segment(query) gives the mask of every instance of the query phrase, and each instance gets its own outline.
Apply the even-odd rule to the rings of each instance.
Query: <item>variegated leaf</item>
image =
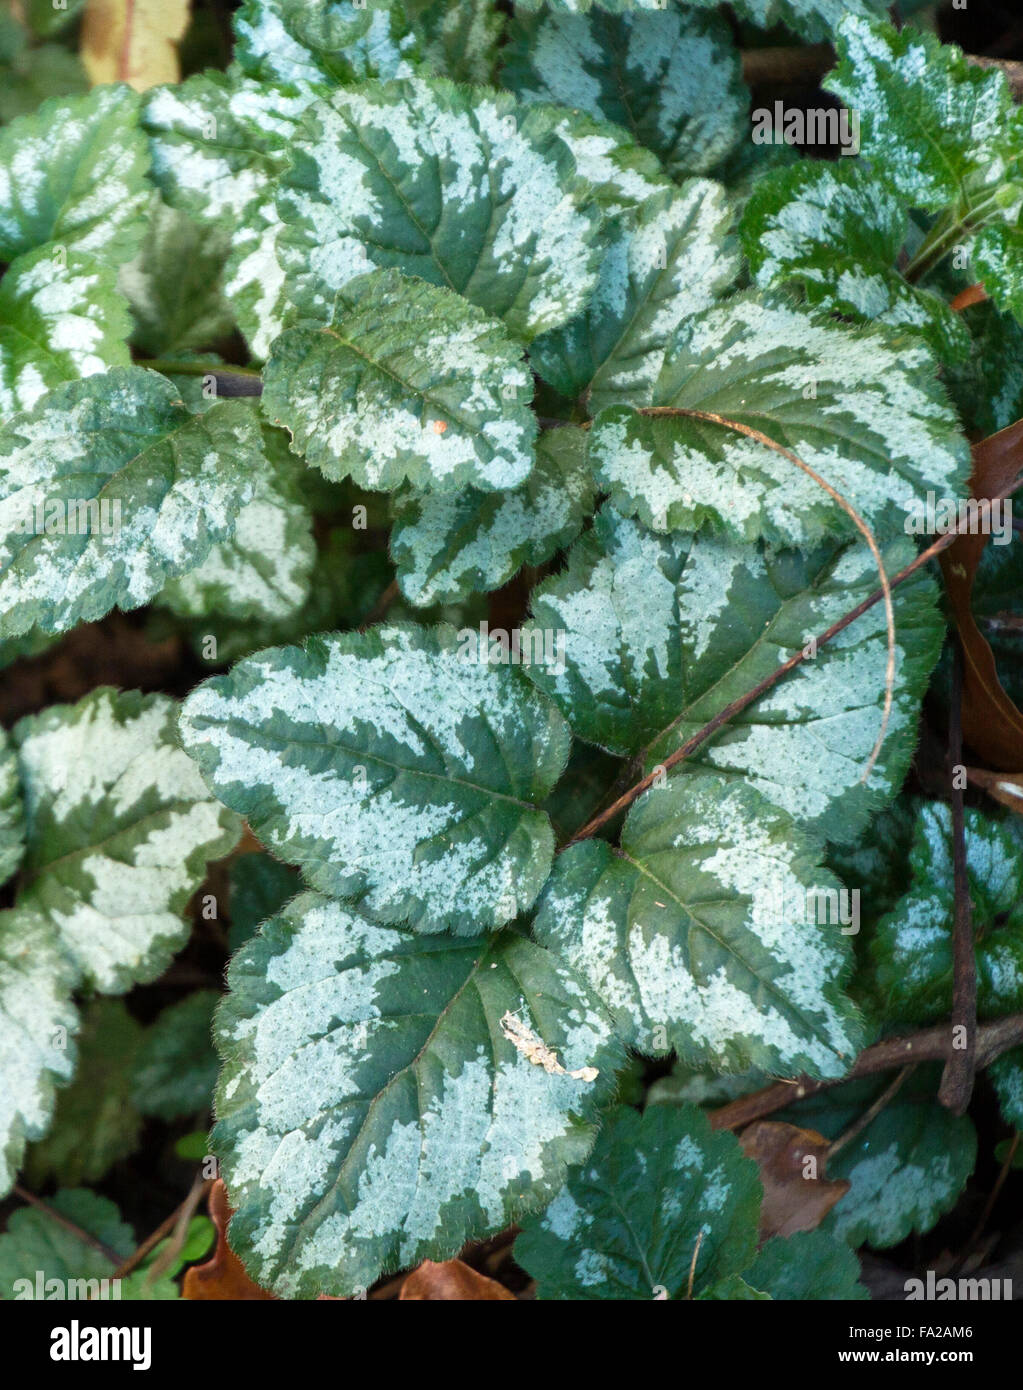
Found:
[[[33,114],[22,116],[0,132],[0,261],[7,261],[52,241],[71,251],[87,252],[115,266],[131,258],[143,238],[150,191],[145,179],[148,163],[145,139],[138,126],[138,98],[125,86],[97,88],[86,95],[52,99]]]
[[[132,338],[141,351],[153,357],[168,357],[195,349],[208,348],[229,334],[233,325],[232,312],[222,293],[223,273],[231,242],[226,229],[201,224],[155,195],[150,205],[146,237],[138,256],[120,269],[119,287],[128,300],[136,323]]]
[[[575,398],[586,390],[591,414],[614,403],[649,404],[668,346],[686,318],[716,302],[735,281],[741,264],[730,230],[733,215],[724,188],[708,180],[690,180],[679,190],[658,192],[647,198],[632,219],[624,220],[602,263],[598,284],[586,311],[568,325],[541,336],[531,345],[530,358],[537,372],[562,395]]]
[[[278,258],[278,243],[283,227],[275,208],[275,190],[287,161],[289,142],[296,138],[302,114],[312,99],[310,90],[280,87],[239,77],[203,74],[174,87],[159,88],[146,95],[142,122],[150,137],[154,177],[166,200],[203,224],[228,233],[231,249],[224,271],[224,290],[254,356],[263,359],[282,327],[288,306],[284,293],[284,273]]]
[[[258,1282],[286,1296],[348,1295],[368,1287],[382,1271],[454,1255],[466,1239],[498,1230],[558,1192],[568,1165],[583,1160],[593,1140],[596,1109],[613,1091],[613,1069],[622,1059],[606,1013],[573,973],[544,950],[511,931],[485,942],[419,936],[373,925],[350,906],[311,893],[297,898],[234,957],[229,973],[230,994],[217,1015],[218,1045],[224,1058],[213,1141],[236,1212],[230,1227],[231,1244]]]
[[[274,343],[264,373],[263,410],[269,420],[288,429],[298,450],[332,480],[350,477],[361,487],[387,491],[403,482],[448,491],[469,486],[489,491],[518,487],[532,470],[536,420],[530,408],[534,385],[521,351],[502,324],[449,289],[406,277],[396,270],[381,270],[353,279],[336,292],[324,325],[303,325],[285,331]]]
[[[20,1168],[26,1141],[41,1138],[49,1126],[55,1102],[55,1087],[70,1082],[76,1059],[74,1036],[79,1021],[70,997],[74,974],[57,947],[54,930],[42,915],[20,907],[0,913],[0,1072],[5,1080],[0,1090],[0,1195],[9,1192]]]
[[[903,531],[929,490],[942,499],[965,495],[969,453],[953,411],[936,377],[933,359],[918,339],[896,336],[875,327],[851,328],[797,307],[784,299],[746,294],[688,319],[678,330],[653,390],[653,406],[715,414],[757,430],[797,455],[843,495],[877,532]],[[829,531],[855,534],[851,520],[808,474],[764,444],[713,421],[636,413],[623,406],[602,411],[591,432],[589,455],[598,480],[619,509],[659,531],[695,529],[708,522],[748,541],[761,536],[786,544],[813,544]]]
[[[483,492],[473,489],[451,492],[406,490],[395,498],[391,548],[401,589],[406,598],[419,607],[464,599],[473,593],[490,592],[504,585],[524,565],[540,565],[577,536],[593,504],[594,486],[585,462],[585,436],[576,426],[542,430],[537,447],[536,465],[527,481],[513,492]]]
[[[282,446],[273,436],[276,432],[266,430],[263,438],[268,460],[252,471],[253,496],[238,512],[233,537],[213,546],[203,563],[165,585],[157,601],[184,619],[202,618],[208,614],[276,623],[295,615],[309,599],[316,556],[311,512],[298,496],[289,474],[291,462],[301,467],[298,459],[276,457]]]
[[[818,904],[838,895],[838,881],[820,866],[820,847],[751,787],[703,770],[679,773],[638,799],[627,817],[618,851],[602,840],[589,839],[569,847],[558,858],[542,899],[536,923],[536,939],[583,976],[614,1014],[622,1039],[643,1054],[663,1054],[673,1047],[684,1062],[729,1072],[754,1066],[775,1074],[839,1077],[848,1069],[862,1041],[858,1012],[842,990],[852,966],[851,952],[838,924],[821,925]]]
[[[747,113],[749,94],[742,80],[740,57],[727,24],[719,14],[686,13],[676,8],[614,15],[595,9],[584,15],[549,10],[540,17],[521,20],[505,55],[502,83],[525,101],[548,101],[583,110],[593,116],[626,127],[638,142],[656,153],[673,179],[708,172],[725,158],[748,132]]]
[[[975,1164],[978,1138],[969,1116],[955,1116],[935,1099],[939,1068],[926,1066],[913,1074],[894,1097],[828,1161],[828,1177],[834,1180],[847,1180],[851,1186],[828,1217],[824,1228],[833,1239],[844,1240],[855,1249],[865,1243],[880,1250],[895,1246],[914,1233],[925,1233],[955,1204]],[[865,1078],[828,1090],[781,1114],[783,1118],[816,1129],[832,1142],[863,1118],[889,1082],[886,1078]]]
[[[571,1172],[563,1189],[542,1215],[528,1218],[515,1244],[515,1259],[537,1282],[537,1297],[542,1300],[686,1300],[741,1272],[754,1257],[762,1192],[756,1165],[744,1155],[734,1134],[712,1132],[708,1118],[694,1105],[675,1108],[651,1106],[643,1113],[623,1105],[611,1110],[588,1161]]]
[[[928,802],[919,810],[910,857],[913,878],[909,890],[880,922],[871,944],[877,987],[892,1019],[930,1021],[946,1016],[952,1008],[953,978],[953,925],[955,905],[951,812],[946,803]],[[968,880],[976,945],[977,1008],[980,1018],[996,1017],[1023,1009],[1023,855],[1014,833],[975,808],[966,808],[965,837]]]
[[[869,551],[860,542],[826,544],[808,554],[751,547],[709,535],[660,537],[606,507],[596,517],[593,530],[573,547],[567,568],[535,590],[526,631],[564,630],[565,659],[561,667],[529,666],[530,678],[551,695],[579,736],[622,756],[643,753],[647,770],[654,768],[735,699],[755,686],[877,587],[877,575]],[[913,753],[920,702],[939,653],[944,629],[931,579],[918,577],[899,587],[895,594],[897,642],[894,708],[881,755],[868,785],[860,781],[880,728],[887,658],[885,615],[879,603],[723,728],[689,759],[749,783],[800,822],[833,841],[853,840],[880,803],[900,788]],[[914,557],[914,545],[904,539],[886,549],[886,566],[894,573]]]
[[[407,625],[310,638],[303,647],[282,647],[257,654],[194,690],[184,704],[181,723],[183,741],[220,799],[243,815],[274,855],[301,866],[310,885],[341,896],[358,895],[379,921],[408,922],[419,931],[451,930],[464,935],[492,930],[529,908],[549,874],[554,839],[547,816],[537,808],[562,772],[568,755],[569,733],[554,706],[513,668],[481,664],[477,632]]]
[[[616,125],[595,119],[583,112],[556,106],[544,106],[542,110],[549,115],[555,132],[571,151],[575,159],[577,172],[590,186],[587,196],[610,219],[636,210],[650,197],[669,190],[672,186],[655,155],[633,141],[628,132]]]
[[[858,114],[861,127],[861,153],[909,206],[955,210],[956,219],[972,229],[1023,199],[1023,110],[1015,106],[1005,75],[969,64],[959,49],[911,26],[898,31],[892,25],[850,15],[839,27],[837,44],[839,63],[823,84]]]
[[[1015,227],[996,225],[982,229],[972,248],[972,259],[977,275],[989,297],[1001,308],[1012,314],[1018,322],[1023,323],[1023,224]],[[1021,156],[1023,156],[1023,136],[1021,136]]]
[[[938,293],[908,282],[896,266],[908,232],[905,205],[885,184],[858,162],[844,160],[837,162],[803,161],[765,176],[755,184],[742,221],[742,243],[759,286],[766,288],[794,281],[803,287],[811,304],[857,320],[874,321],[920,334],[942,359],[957,360],[969,353],[970,335],[961,318]]]
[[[212,797],[176,738],[177,705],[169,697],[99,688],[72,706],[54,705],[20,721],[13,731],[26,807],[27,851],[17,909],[31,909],[49,922],[80,979],[106,993],[123,992],[135,982],[154,979],[188,937],[189,925],[182,917],[187,901],[203,881],[207,862],[229,852],[241,831],[236,818]]]
[[[412,7],[416,32],[420,35],[420,45],[427,70],[455,81],[492,85],[507,18],[491,0],[464,0],[453,6],[446,0],[418,0]]]
[[[884,13],[887,0],[732,0],[731,8],[742,18],[763,28],[785,25],[798,35],[815,42],[830,38],[843,17],[851,13],[864,16]],[[613,14],[631,14],[637,11],[659,11],[665,9],[665,0],[517,0],[516,9],[528,12],[542,8],[546,2],[554,12],[585,13],[598,9]],[[688,9],[717,10],[720,0],[685,0]]]
[[[15,756],[6,733],[0,728],[0,885],[6,882],[18,867],[24,852],[24,829],[20,787]]]
[[[55,389],[31,411],[13,417],[0,431],[0,635],[16,636],[36,625],[46,631],[64,631],[82,621],[93,621],[116,607],[132,609],[152,599],[168,578],[201,564],[213,544],[233,534],[239,509],[251,498],[253,463],[261,461],[260,427],[251,409],[241,401],[221,402],[197,416],[182,405],[170,383],[155,373],[130,366]]]
[[[508,94],[485,94],[445,82],[414,80],[335,91],[309,108],[307,133],[283,178],[277,209],[289,225],[278,246],[292,300],[309,317],[322,317],[338,289],[372,267],[392,267],[454,290],[498,318],[524,340],[567,320],[581,309],[595,281],[599,258],[600,211],[588,198],[569,149],[555,132],[555,120],[547,108],[521,108]]]
[[[264,81],[332,87],[375,78],[389,79],[411,76],[418,56],[417,38],[410,28],[405,7],[388,0],[363,0],[359,5],[350,0],[246,0],[232,19],[237,37],[234,59],[245,76]]]
[[[51,245],[15,258],[0,280],[0,419],[31,407],[49,390],[65,382],[102,373],[112,366],[127,366],[130,360],[126,341],[131,324],[127,304],[118,290],[116,271],[88,253],[70,252]]]

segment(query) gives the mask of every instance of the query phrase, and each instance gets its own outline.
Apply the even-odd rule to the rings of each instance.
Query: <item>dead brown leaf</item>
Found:
[[[815,1229],[850,1186],[848,1181],[826,1179],[828,1141],[818,1132],[782,1122],[762,1120],[748,1125],[739,1136],[743,1151],[758,1164],[764,1191],[759,1233],[761,1242],[774,1235],[785,1236]]]
[[[93,85],[123,81],[140,91],[162,83],[176,83],[181,79],[176,45],[183,36],[188,25],[190,0],[88,0],[81,30],[81,60]]]
[[[512,1293],[498,1282],[479,1273],[458,1259],[437,1263],[427,1260],[408,1275],[401,1287],[398,1301],[517,1301]]]
[[[217,1230],[217,1243],[212,1257],[203,1264],[189,1268],[185,1273],[182,1288],[182,1298],[188,1300],[251,1301],[260,1300],[273,1300],[275,1296],[254,1283],[246,1272],[240,1260],[229,1247],[227,1240],[227,1226],[230,1215],[226,1187],[219,1178],[211,1187],[208,1199],[208,1213]]]
[[[1023,769],[1023,715],[1000,685],[992,650],[978,627],[972,611],[972,596],[976,573],[989,537],[984,534],[965,534],[957,538],[940,556],[947,593],[964,652],[964,680],[962,706],[963,741],[993,767],[1009,771]],[[1023,471],[1023,420],[974,445],[971,491],[978,500],[1003,495]]]

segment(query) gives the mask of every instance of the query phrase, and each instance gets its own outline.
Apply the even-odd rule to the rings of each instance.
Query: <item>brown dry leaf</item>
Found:
[[[1001,773],[967,766],[966,771],[969,784],[978,786],[996,801],[1019,814],[1023,814],[1023,773]]]
[[[940,556],[948,596],[964,652],[964,674],[962,721],[964,741],[987,762],[1006,771],[1023,769],[1023,715],[1000,685],[991,648],[978,627],[972,612],[972,592],[978,566],[989,538],[985,534],[967,534],[957,538]],[[1023,420],[974,445],[971,490],[976,499],[986,499],[1005,491],[1023,471]]]
[[[217,1243],[212,1257],[203,1264],[189,1268],[185,1273],[182,1288],[182,1298],[188,1300],[251,1301],[258,1300],[273,1300],[275,1296],[255,1284],[247,1274],[240,1260],[227,1244],[227,1226],[230,1215],[226,1187],[220,1178],[211,1187],[208,1199],[208,1213],[217,1230]]]
[[[774,1235],[784,1236],[815,1229],[849,1188],[849,1181],[826,1179],[828,1141],[818,1132],[782,1122],[763,1120],[748,1125],[739,1136],[743,1151],[758,1164],[764,1191],[759,1234],[761,1242]]]
[[[479,1273],[457,1258],[440,1263],[426,1260],[405,1279],[399,1295],[399,1301],[517,1301],[512,1293],[496,1281]]]
[[[188,27],[190,0],[88,0],[81,30],[81,60],[93,85],[125,80],[138,92],[162,83],[177,83],[180,79],[177,45]]]

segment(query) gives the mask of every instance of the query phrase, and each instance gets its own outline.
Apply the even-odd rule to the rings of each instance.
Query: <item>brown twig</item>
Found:
[[[359,633],[364,633],[384,617],[392,604],[399,597],[399,588],[397,579],[393,579],[383,591],[358,629]]]
[[[916,1064],[912,1063],[905,1066],[898,1072],[893,1080],[865,1111],[837,1138],[828,1146],[827,1157],[829,1162],[837,1153],[867,1128],[887,1106],[895,1096],[914,1069]]]
[[[710,1117],[714,1129],[737,1129],[793,1103],[850,1080],[906,1066],[907,1062],[944,1061],[949,1057],[949,1032],[947,1022],[910,1035],[884,1040],[865,1049],[848,1072],[841,1077],[819,1080],[803,1077],[776,1082],[758,1091],[739,1098],[712,1112]],[[976,1067],[980,1070],[1003,1053],[1023,1043],[1023,1013],[1017,1013],[979,1026],[976,1035]]]
[[[986,1202],[982,1213],[964,1248],[957,1266],[961,1268],[979,1242],[987,1226],[998,1198],[1006,1180],[1016,1153],[1023,1135],[1017,1131],[1013,1137],[995,1182]]]
[[[951,707],[949,731],[949,772],[952,779],[951,805],[954,888],[953,947],[953,1003],[951,1024],[954,1034],[963,1029],[964,1047],[952,1047],[944,1069],[938,1093],[940,1102],[957,1115],[965,1114],[974,1086],[977,983],[971,900],[969,890],[965,840],[964,791],[955,772],[962,766],[963,652],[957,639],[954,646]]]
[[[20,1185],[15,1183],[12,1191],[22,1200],[46,1214],[50,1218],[101,1254],[116,1267],[122,1259],[118,1253],[50,1205]]]
[[[805,651],[816,649],[826,644],[884,597],[883,590],[878,589],[841,617],[805,648],[795,653],[749,691],[731,702],[652,772],[643,778],[607,808],[589,821],[564,847],[590,837],[651,787],[660,774],[687,758],[721,727],[757,700],[806,659]],[[958,528],[953,527],[920,553],[907,566],[890,578],[889,587],[894,589],[955,541],[959,534]],[[1023,484],[1023,478],[1017,478],[1011,486],[993,495],[992,502],[1008,496]]]
[[[199,1201],[212,1185],[214,1179],[203,1179],[197,1175],[188,1194],[182,1202],[116,1270],[114,1277],[123,1278],[137,1268],[151,1251],[158,1244],[175,1230],[183,1212],[187,1212],[186,1224]]]

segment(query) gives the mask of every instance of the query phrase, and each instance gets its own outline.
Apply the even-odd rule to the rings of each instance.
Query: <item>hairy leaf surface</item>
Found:
[[[569,732],[554,706],[513,667],[479,664],[476,632],[461,640],[451,628],[425,629],[410,625],[310,638],[303,647],[283,647],[257,654],[194,690],[184,704],[181,725],[184,744],[219,797],[242,814],[275,855],[301,866],[310,885],[341,896],[357,895],[380,920],[428,931],[485,932],[509,921],[532,904],[549,872],[554,841],[548,817],[537,808],[563,770],[568,754]]]
[[[373,925],[352,906],[307,893],[294,901],[234,958],[229,973],[230,994],[218,1014],[218,1042],[225,1064],[219,1086],[214,1143],[235,1208],[230,1242],[257,1281],[287,1296],[347,1295],[369,1286],[382,1271],[454,1255],[467,1238],[497,1230],[558,1192],[568,1164],[582,1161],[592,1144],[595,1106],[609,1095],[619,1054],[605,1013],[570,970],[536,945],[509,931],[487,941],[415,935]],[[512,1015],[556,1056],[558,1071],[533,1062],[509,1038],[505,1015]],[[591,1080],[568,1074],[595,1067]]]
[[[821,925],[818,897],[838,893],[837,879],[820,867],[820,846],[799,832],[789,818],[749,787],[701,770],[677,774],[636,801],[625,822],[619,852],[600,839],[573,844],[558,857],[537,916],[536,938],[585,977],[614,1014],[624,1040],[643,1054],[662,1054],[673,1046],[684,1062],[733,1072],[754,1066],[779,1075],[842,1076],[858,1049],[861,1033],[857,1012],[842,991],[853,962],[838,923]]]

